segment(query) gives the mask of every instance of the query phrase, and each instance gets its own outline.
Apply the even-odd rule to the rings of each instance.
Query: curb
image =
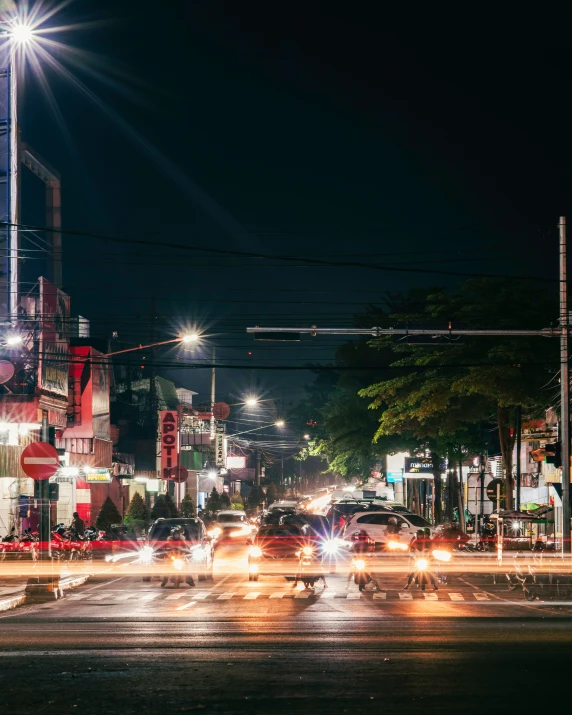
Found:
[[[6,611],[14,609],[22,605],[26,602],[27,598],[26,594],[22,593],[14,596],[10,596],[1,600],[0,601],[0,611]]]
[[[68,577],[63,579],[54,579],[53,581],[44,583],[29,583],[26,588],[24,595],[23,593],[24,602],[31,602],[35,603],[49,601],[63,598],[65,591],[84,584],[89,579],[90,574],[72,577]]]

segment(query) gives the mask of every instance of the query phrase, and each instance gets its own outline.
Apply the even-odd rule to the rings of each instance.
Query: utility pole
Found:
[[[256,449],[256,461],[255,476],[256,486],[260,487],[261,473],[261,458],[260,449]]]
[[[562,529],[562,551],[567,554],[571,553],[570,496],[570,385],[568,348],[569,332],[569,321],[567,301],[567,256],[566,233],[566,217],[560,217],[559,228],[560,250],[560,330],[561,334],[560,349],[561,372],[560,376],[561,388],[561,421],[562,427],[561,436],[562,474],[562,500],[563,504],[562,513],[563,522]]]
[[[51,559],[50,507],[49,492],[49,479],[39,481],[39,492],[40,496],[39,505],[39,539],[40,543],[39,556],[40,559],[44,558]],[[49,425],[48,418],[48,410],[42,410],[41,435],[41,442],[50,443]]]

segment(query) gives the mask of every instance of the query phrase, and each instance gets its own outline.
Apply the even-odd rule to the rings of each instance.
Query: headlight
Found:
[[[338,553],[340,549],[340,544],[335,540],[329,540],[324,542],[323,547],[323,552],[329,555],[333,555]]]
[[[150,564],[153,560],[154,550],[149,546],[144,546],[139,553],[139,559],[142,564]]]
[[[252,532],[251,531],[250,527],[244,527],[230,533],[231,538],[235,538],[248,535]]]
[[[182,559],[176,558],[173,561],[173,566],[178,570],[182,570],[184,565],[184,563]]]
[[[258,569],[258,565],[254,563],[253,563],[249,565],[249,572],[252,573],[258,573],[259,567]]]
[[[250,557],[257,558],[261,557],[262,555],[262,550],[258,547],[253,545],[250,549],[249,553]]]
[[[451,554],[449,551],[443,550],[433,550],[432,554],[438,561],[445,562],[449,562],[451,559]]]
[[[365,561],[360,559],[354,562],[354,565],[355,569],[359,571],[364,570],[365,566]]]
[[[208,536],[212,537],[213,538],[217,538],[222,532],[222,530],[218,527],[214,527],[214,528],[210,530],[207,532]]]
[[[422,571],[427,569],[429,565],[429,561],[424,558],[420,558],[416,560],[415,565],[417,569]]]
[[[304,546],[302,549],[302,554],[306,556],[310,556],[313,554],[314,550],[312,547],[308,546]]]

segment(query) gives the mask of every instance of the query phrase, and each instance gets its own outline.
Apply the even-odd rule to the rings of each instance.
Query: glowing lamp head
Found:
[[[281,428],[285,426],[285,424],[284,420],[279,420],[275,422],[275,426]]]
[[[28,45],[33,39],[34,35],[34,31],[31,26],[21,21],[17,21],[12,24],[9,30],[9,34],[13,42],[19,45]]]
[[[250,407],[253,407],[257,405],[258,403],[258,399],[254,397],[249,397],[245,402],[246,405]]]
[[[199,339],[199,335],[196,333],[189,333],[191,334],[186,334],[181,337],[181,341],[186,344],[196,343]]]
[[[304,436],[303,436],[305,440],[310,440],[310,435],[308,434],[304,434]]]
[[[305,556],[311,556],[313,553],[313,548],[309,546],[304,546],[302,549],[302,554]]]
[[[23,340],[21,335],[11,335],[6,338],[6,344],[9,346],[16,346],[21,344]]]

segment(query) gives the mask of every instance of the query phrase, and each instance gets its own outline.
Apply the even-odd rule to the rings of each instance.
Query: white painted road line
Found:
[[[137,596],[140,593],[136,592],[131,592],[117,597],[116,600],[120,601],[124,601]]]
[[[412,600],[413,598],[412,594],[408,592],[399,592],[399,598],[402,600]]]
[[[184,592],[182,593],[181,593],[170,595],[165,598],[165,600],[172,600],[179,599],[186,595],[186,593]]]
[[[112,598],[112,596],[108,594],[97,594],[99,595],[92,596],[88,596],[88,600],[93,601],[106,600],[104,599]]]
[[[140,596],[140,600],[143,601],[149,601],[154,599],[158,597],[160,593],[147,593]]]
[[[329,590],[326,590],[321,593],[321,598],[325,598],[323,599],[330,598],[335,598],[337,592]]]
[[[490,600],[490,598],[488,594],[480,592],[473,593],[473,594],[476,600],[482,601],[486,601]]]
[[[361,597],[361,592],[357,591],[359,592],[349,592],[347,595],[347,600],[359,600]]]
[[[449,598],[454,601],[461,601],[465,600],[463,595],[460,593],[449,593]]]
[[[192,594],[192,598],[196,600],[202,600],[206,599],[209,595],[212,595],[208,592],[193,592]]]
[[[425,600],[438,600],[438,594],[435,592],[423,592],[423,597],[424,595]]]
[[[250,592],[245,595],[243,600],[252,600],[257,599],[260,594],[261,596],[261,593],[259,592]]]
[[[275,592],[271,594],[270,594],[269,598],[272,599],[276,599],[276,598],[280,599],[284,597],[285,593],[286,592]]]
[[[386,600],[387,598],[387,593],[385,592],[377,592],[373,594],[373,598],[375,599],[379,599]]]
[[[70,594],[70,595],[65,598],[71,599],[78,600],[89,598],[89,594]]]
[[[179,607],[178,606],[176,610],[183,610],[195,605],[196,605],[196,601],[191,601]]]
[[[228,593],[224,593],[218,596],[217,600],[228,600],[232,598],[235,594],[234,592],[230,592]]]
[[[312,595],[314,595],[312,591],[301,591],[297,593],[296,592],[295,598],[298,599],[303,599],[308,598]]]

